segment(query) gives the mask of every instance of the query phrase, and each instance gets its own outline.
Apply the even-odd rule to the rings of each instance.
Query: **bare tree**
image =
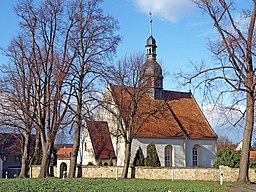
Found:
[[[219,136],[217,142],[217,150],[219,150],[223,148],[229,148],[233,149],[231,148],[237,145],[233,144],[231,140],[226,136]]]
[[[1,79],[1,102],[0,106],[1,108],[0,113],[2,118],[1,121],[1,125],[5,125],[11,127],[15,133],[19,133],[23,135],[22,158],[21,170],[19,176],[19,177],[24,178],[26,177],[28,169],[30,163],[29,154],[30,140],[31,132],[35,125],[32,119],[34,118],[36,113],[33,96],[33,76],[32,71],[28,70],[29,66],[26,58],[27,48],[26,50],[27,45],[24,37],[21,35],[11,41],[7,54],[10,59],[11,65],[2,66],[3,74],[4,74]]]
[[[80,131],[85,120],[90,117],[94,106],[90,104],[93,100],[91,95],[94,93],[97,88],[94,83],[100,75],[101,71],[105,68],[106,64],[110,62],[112,55],[115,51],[120,39],[119,36],[115,35],[114,33],[118,26],[118,22],[111,17],[104,15],[102,9],[99,7],[101,0],[91,0],[87,1],[75,0],[70,7],[75,16],[76,23],[72,32],[72,40],[71,42],[73,51],[76,53],[76,58],[71,66],[72,76],[71,86],[73,87],[73,94],[72,94],[75,103],[71,107],[75,117],[75,126],[74,133],[75,131],[72,153],[70,166],[69,177],[75,177],[76,166],[80,140]]]
[[[158,112],[161,107],[160,105],[153,106],[152,103],[150,109],[146,109],[144,105],[151,105],[147,102],[150,102],[149,95],[147,95],[147,88],[145,83],[142,82],[147,81],[143,77],[143,72],[141,71],[141,67],[144,62],[144,55],[139,53],[140,54],[131,54],[130,56],[126,56],[118,61],[116,65],[107,70],[111,73],[107,75],[109,85],[108,86],[102,102],[99,104],[101,105],[98,118],[104,120],[104,116],[99,115],[105,113],[100,110],[105,110],[109,113],[111,117],[108,117],[110,122],[114,123],[117,126],[110,131],[115,138],[117,143],[119,138],[124,142],[125,146],[125,152],[124,167],[122,173],[122,178],[127,178],[129,165],[130,165],[131,151],[132,142],[133,140],[141,129],[141,128],[150,116],[154,115]],[[118,152],[118,147],[116,147],[116,152]]]
[[[240,182],[249,182],[248,172],[249,166],[249,153],[254,123],[255,91],[255,68],[253,64],[253,60],[255,57],[255,34],[254,30],[255,26],[256,10],[256,1],[251,1],[251,7],[247,10],[242,10],[239,14],[239,8],[236,6],[235,1],[217,0],[194,0],[198,7],[206,12],[211,18],[218,33],[219,37],[214,40],[210,41],[210,49],[214,56],[216,56],[218,62],[217,66],[208,67],[204,66],[195,66],[197,72],[188,78],[188,83],[202,76],[204,80],[198,83],[204,86],[204,90],[208,97],[216,96],[216,103],[225,101],[228,109],[240,110],[243,118],[245,115],[245,124],[243,138],[243,143],[238,180]],[[227,100],[225,94],[228,94],[235,98],[234,102]],[[239,109],[238,105],[245,105],[245,112]],[[215,95],[214,93],[214,89],[219,92]]]
[[[66,80],[69,75],[70,66],[74,58],[74,53],[69,51],[69,46],[70,32],[74,24],[74,16],[72,17],[66,8],[67,6],[63,0],[44,0],[38,5],[35,4],[33,0],[25,0],[18,3],[15,9],[17,14],[21,19],[20,25],[22,32],[26,38],[27,49],[29,49],[24,57],[26,58],[29,65],[27,70],[31,70],[33,74],[33,83],[34,91],[33,98],[35,102],[36,112],[36,117],[32,118],[36,126],[40,131],[43,155],[39,177],[45,177],[49,175],[48,170],[51,153],[56,135],[60,127],[64,126],[64,120],[68,107],[66,104],[70,100],[69,88],[65,86]]]

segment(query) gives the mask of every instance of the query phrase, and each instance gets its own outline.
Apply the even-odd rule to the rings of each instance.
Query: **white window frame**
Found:
[[[165,166],[168,167],[172,167],[172,161],[173,157],[172,153],[173,151],[173,147],[171,145],[167,145],[165,148],[165,154],[164,152],[165,158]]]
[[[199,166],[199,151],[197,146],[193,146],[192,151],[192,166],[197,167]]]

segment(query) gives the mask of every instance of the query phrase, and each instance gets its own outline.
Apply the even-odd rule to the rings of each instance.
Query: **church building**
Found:
[[[201,110],[191,92],[182,92],[178,91],[164,90],[162,69],[157,60],[157,47],[155,38],[152,35],[152,18],[150,21],[150,34],[146,44],[146,62],[141,66],[142,85],[146,87],[146,93],[138,104],[138,111],[142,113],[146,111],[156,111],[153,115],[149,116],[139,125],[134,125],[137,129],[134,136],[131,147],[131,164],[139,147],[141,148],[145,157],[147,156],[148,145],[154,143],[161,165],[161,166],[176,167],[212,167],[216,158],[217,142],[217,135],[211,127]],[[116,85],[108,85],[104,99],[108,102],[114,104],[109,106],[120,115],[121,121],[106,108],[100,108],[97,117],[95,121],[87,122],[87,129],[84,129],[82,133],[79,155],[78,159],[82,165],[95,164],[102,163],[108,166],[110,159],[116,165],[120,166],[124,165],[125,151],[125,142],[122,136],[112,133],[117,132],[120,127],[120,122],[125,122],[126,112],[130,109],[128,105],[130,101],[127,91],[133,88]]]

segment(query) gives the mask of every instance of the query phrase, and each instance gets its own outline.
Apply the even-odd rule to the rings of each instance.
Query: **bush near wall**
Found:
[[[213,166],[214,168],[218,168],[220,165],[227,166],[231,168],[239,168],[240,162],[240,151],[234,151],[228,148],[221,148],[217,153],[217,157],[215,162]]]
[[[213,166],[214,168],[218,168],[220,165],[227,166],[231,168],[239,168],[240,166],[240,161],[241,151],[235,151],[228,148],[221,148],[217,153],[217,157],[214,165]],[[250,168],[256,168],[256,158],[252,158],[250,161]]]

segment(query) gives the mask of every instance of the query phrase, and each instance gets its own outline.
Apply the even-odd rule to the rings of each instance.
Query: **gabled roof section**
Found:
[[[179,137],[186,138],[187,136],[185,132],[181,129],[178,123],[175,119],[175,117],[169,107],[164,100],[155,100],[148,95],[147,95],[145,91],[123,86],[111,85],[111,87],[114,99],[118,107],[122,117],[124,119],[128,118],[126,122],[129,122],[131,103],[131,96],[136,95],[132,92],[137,92],[136,94],[139,95],[137,101],[138,109],[135,116],[136,121],[135,130],[135,136],[138,137]]]
[[[217,138],[216,134],[213,130],[202,112],[194,98],[192,94],[189,92],[165,91],[164,92],[164,98],[169,105],[173,111],[176,117],[178,122],[182,128],[188,135],[191,138]]]
[[[55,147],[56,151],[59,151],[60,148],[72,148],[73,146],[73,144],[54,144],[54,149]]]
[[[92,144],[95,155],[95,157],[97,160],[104,159],[110,159],[110,158],[114,159],[116,158],[109,130],[107,122],[103,121],[86,121],[87,126],[89,134]]]
[[[137,137],[161,137],[159,138],[167,137],[190,138],[196,138],[200,139],[205,138],[212,138],[216,140],[217,136],[209,124],[193,97],[191,93],[178,92],[174,91],[164,91],[163,100],[155,100],[146,94],[141,92],[142,96],[138,103],[138,114],[139,118],[136,122],[136,128],[135,132]],[[123,119],[129,117],[131,98],[128,92],[137,91],[131,87],[123,86],[111,85],[112,92],[114,99],[121,114]],[[148,116],[147,112],[152,114]]]
[[[68,148],[64,147],[62,148],[61,148],[57,151],[56,155],[57,153],[58,159],[67,160],[71,159],[72,148]]]
[[[56,154],[59,155],[64,154],[68,154],[72,153],[72,148],[68,148],[64,147],[65,148],[60,148],[57,152]]]

